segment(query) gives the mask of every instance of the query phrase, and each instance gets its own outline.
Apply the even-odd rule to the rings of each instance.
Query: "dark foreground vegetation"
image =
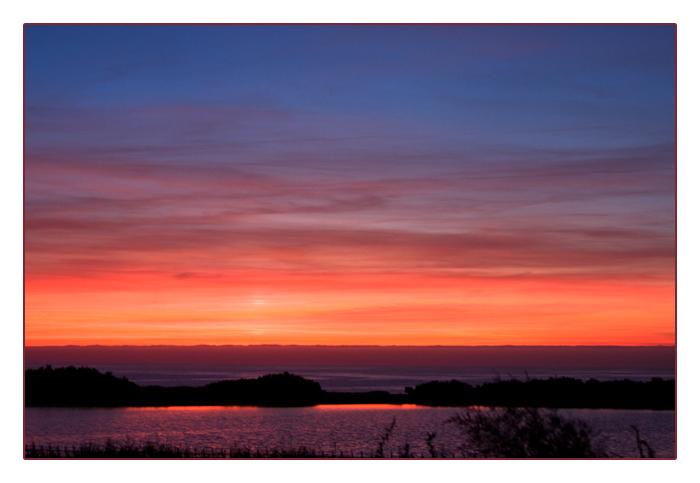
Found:
[[[444,423],[458,425],[463,436],[462,443],[452,451],[436,447],[434,440],[436,433],[427,433],[424,448],[412,448],[407,441],[397,447],[390,437],[396,426],[396,419],[383,431],[376,444],[376,450],[370,454],[338,451],[324,452],[305,447],[261,450],[246,448],[183,448],[172,445],[148,443],[138,445],[128,441],[120,445],[109,440],[102,446],[89,442],[78,447],[38,446],[33,443],[25,447],[25,458],[288,458],[437,458],[606,458],[620,456],[608,451],[588,424],[579,420],[562,417],[555,411],[536,408],[502,408],[489,411],[465,410]],[[639,458],[655,457],[654,451],[648,443],[640,438],[637,428],[633,426],[635,432]]]
[[[140,386],[124,378],[118,378],[109,372],[103,374],[95,369],[70,367],[54,369],[50,366],[25,371],[25,407],[123,407],[228,405],[284,407],[297,407],[324,404],[409,404],[462,407],[474,406],[505,407],[646,409],[675,410],[675,381],[653,378],[650,382],[581,380],[572,378],[560,378],[496,381],[476,386],[454,380],[447,382],[435,381],[406,388],[406,394],[391,394],[385,391],[358,393],[326,392],[317,382],[287,373],[268,375],[253,379],[227,380],[200,387],[178,387]]]
[[[115,444],[108,440],[103,446],[91,443],[86,443],[76,447],[45,446],[33,444],[25,446],[25,458],[168,458],[231,458],[235,459],[248,458],[258,459],[267,458],[327,458],[364,457],[351,453],[346,454],[333,452],[327,453],[307,448],[303,446],[296,449],[278,449],[252,450],[248,448],[201,448],[183,448],[174,445],[147,443],[140,445],[128,442],[121,445]]]

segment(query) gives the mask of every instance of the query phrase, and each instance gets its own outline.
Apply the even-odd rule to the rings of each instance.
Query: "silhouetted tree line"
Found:
[[[25,370],[25,406],[49,406],[86,407],[109,406],[115,407],[132,405],[137,400],[143,388],[125,378],[117,378],[111,372],[101,373],[96,369],[84,367],[80,368],[70,367],[54,369],[49,365],[35,370]]]
[[[225,380],[200,387],[187,387],[140,386],[124,378],[117,378],[111,372],[101,373],[95,369],[70,367],[54,369],[49,365],[38,369],[25,371],[25,407],[117,407],[227,405],[293,407],[323,404],[415,404],[431,406],[455,406],[578,408],[662,409],[675,409],[675,381],[653,378],[651,382],[582,380],[571,378],[559,378],[497,381],[476,386],[454,380],[447,382],[434,381],[405,389],[407,394],[391,394],[385,391],[357,393],[326,392],[317,382],[287,373],[262,376],[256,379]]]
[[[38,369],[25,371],[25,407],[51,406],[56,407],[93,407],[227,405],[272,406],[308,406],[318,404],[324,393],[319,383],[287,373],[262,376],[256,379],[246,379],[221,381],[201,387],[182,386],[178,387],[140,386],[123,378],[117,378],[110,372],[103,374],[94,368],[81,367],[53,368],[49,365]]]
[[[491,382],[476,386],[454,380],[447,382],[434,381],[406,389],[413,403],[432,406],[477,406],[500,407],[581,408],[654,409],[675,409],[675,380],[664,380],[654,377],[649,383],[629,380],[599,381],[595,379],[584,381],[574,378],[563,377],[522,381],[515,379]]]

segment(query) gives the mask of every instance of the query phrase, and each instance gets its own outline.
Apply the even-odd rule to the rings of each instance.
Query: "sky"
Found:
[[[24,155],[25,345],[278,344],[369,345],[673,345],[675,340],[676,27],[672,25],[232,26],[70,26],[26,25],[25,30]]]

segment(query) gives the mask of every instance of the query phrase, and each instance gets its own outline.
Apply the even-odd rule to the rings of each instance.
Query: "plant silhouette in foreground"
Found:
[[[278,448],[268,449],[232,448],[228,449],[220,448],[182,448],[174,445],[158,444],[149,442],[139,445],[127,442],[121,445],[111,443],[109,439],[104,446],[96,445],[91,442],[82,444],[78,447],[47,446],[33,444],[25,446],[25,458],[97,458],[101,459],[110,458],[155,458],[166,459],[189,458],[221,458],[242,459],[283,458],[287,459],[296,458],[314,459],[327,458],[355,458],[354,453],[344,454],[341,450],[340,454],[319,451],[302,446],[298,448]]]
[[[447,423],[458,424],[465,439],[460,448],[464,456],[490,458],[601,458],[609,456],[600,444],[595,441],[593,430],[587,423],[579,420],[564,418],[555,411],[536,408],[505,408],[486,411],[468,410],[449,419]]]
[[[639,453],[639,458],[655,458],[655,452],[647,442],[647,441],[641,439],[638,428],[634,425],[631,425],[631,428],[634,430],[636,438],[636,442]],[[646,447],[646,457],[644,450]]]
[[[437,458],[437,451],[434,445],[433,440],[434,440],[436,436],[436,432],[428,432],[426,439],[426,443],[429,449],[429,453],[432,458]]]
[[[394,417],[391,423],[385,430],[384,434],[380,438],[376,452],[376,457],[380,458],[384,458],[384,448],[386,444],[387,444],[391,434],[394,429],[396,425],[396,418]]]

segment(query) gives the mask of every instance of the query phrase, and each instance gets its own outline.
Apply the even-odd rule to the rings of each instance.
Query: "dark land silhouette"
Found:
[[[385,391],[357,393],[326,392],[317,382],[285,372],[252,379],[226,380],[199,387],[140,386],[124,378],[118,378],[110,372],[102,373],[92,368],[72,366],[54,369],[50,366],[25,371],[25,407],[139,407],[162,406],[243,406],[298,407],[326,404],[410,404],[459,407],[476,406],[505,407],[646,409],[667,410],[675,409],[675,381],[655,378],[648,382],[625,380],[606,381],[560,378],[517,380],[500,380],[475,386],[457,381],[435,381],[406,388],[406,394],[391,394]]]

